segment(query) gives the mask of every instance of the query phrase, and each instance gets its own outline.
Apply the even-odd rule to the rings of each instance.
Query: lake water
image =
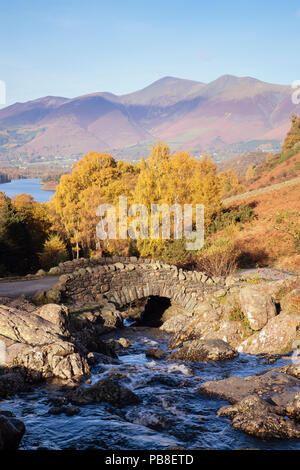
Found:
[[[20,179],[14,180],[8,183],[0,184],[0,191],[4,192],[8,197],[12,198],[22,193],[29,194],[34,197],[37,202],[48,202],[53,195],[54,195],[54,191],[48,191],[42,190],[42,185],[39,179]]]

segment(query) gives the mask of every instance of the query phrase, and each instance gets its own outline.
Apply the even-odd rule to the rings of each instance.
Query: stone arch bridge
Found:
[[[97,257],[89,259],[82,259],[64,262],[49,271],[53,274],[61,274],[58,281],[47,293],[47,297],[54,299],[59,296],[62,302],[73,303],[99,302],[105,298],[120,308],[138,300],[152,296],[165,297],[179,304],[188,312],[192,314],[198,302],[202,302],[204,292],[211,292],[216,291],[224,287],[224,278],[211,278],[202,272],[178,269],[176,266],[146,259],[139,259],[135,257],[114,257],[110,258]]]

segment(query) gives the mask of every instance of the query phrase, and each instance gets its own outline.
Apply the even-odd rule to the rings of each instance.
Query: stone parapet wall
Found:
[[[189,312],[193,312],[198,302],[203,300],[204,291],[212,291],[217,290],[224,286],[225,280],[221,278],[211,278],[201,272],[179,269],[175,266],[147,259],[139,259],[135,257],[115,257],[109,258],[99,257],[88,259],[82,259],[61,263],[53,274],[62,273],[57,284],[52,289],[60,291],[62,300],[68,302],[96,302],[106,298],[120,307],[124,306],[139,299],[151,296],[157,296],[166,297],[179,303]]]

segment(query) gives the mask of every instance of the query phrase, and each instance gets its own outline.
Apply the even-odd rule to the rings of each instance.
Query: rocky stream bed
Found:
[[[240,279],[228,279],[223,289],[206,295],[193,314],[185,312],[181,306],[167,299],[151,297],[121,310],[104,299],[101,305],[62,305],[50,304],[38,306],[23,298],[17,299],[2,298],[0,308],[0,339],[5,358],[0,370],[0,449],[158,449],[300,449],[300,365],[297,348],[300,343],[299,277],[243,283]]]

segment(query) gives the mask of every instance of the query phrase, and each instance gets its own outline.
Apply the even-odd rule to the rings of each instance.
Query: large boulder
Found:
[[[161,318],[162,323],[164,323],[168,320],[179,315],[182,315],[187,316],[188,314],[185,310],[181,305],[176,303],[177,302],[172,302],[170,307],[169,307],[165,309]]]
[[[173,336],[169,342],[169,347],[173,349],[181,345],[185,342],[192,340],[199,339],[204,339],[209,338],[209,335],[214,333],[218,330],[220,326],[220,322],[212,317],[211,320],[205,320],[200,316],[196,315],[191,317],[184,316],[181,320],[176,316],[166,322],[162,327],[165,331],[169,332],[173,332]],[[170,328],[165,328],[168,323],[173,321],[177,327],[174,331],[170,331]]]
[[[34,345],[49,344],[60,337],[60,331],[58,327],[37,315],[33,312],[29,312],[2,305],[0,308],[0,335],[10,341]]]
[[[221,361],[234,358],[238,356],[237,351],[224,341],[219,339],[213,340],[208,340],[196,339],[198,340],[186,341],[184,342],[181,348],[171,354],[168,358],[168,360],[179,360],[195,362],[206,362],[210,360],[217,361]]]
[[[270,370],[262,374],[242,378],[233,376],[226,379],[206,382],[197,389],[206,396],[217,398],[231,402],[234,406],[225,406],[219,410],[218,416],[223,416],[232,420],[232,426],[236,429],[240,430],[252,436],[261,438],[296,439],[300,439],[300,428],[297,423],[286,418],[286,416],[297,421],[299,418],[299,395],[300,379],[296,377],[289,375],[286,368]]]
[[[43,318],[51,323],[56,325],[65,335],[68,324],[68,315],[69,315],[67,307],[61,305],[53,304],[47,304],[35,310],[35,314]]]
[[[12,413],[8,411],[4,411],[0,410],[0,450],[15,450],[17,449],[25,431],[25,426],[23,422],[15,418],[15,417]]]
[[[220,319],[220,313],[217,311],[216,306],[218,303],[214,305],[211,301],[212,300],[210,297],[210,302],[208,299],[198,303],[195,308],[194,312],[199,321],[204,322],[214,322]]]
[[[140,398],[132,391],[118,381],[110,378],[105,378],[100,380],[93,385],[88,387],[79,387],[71,391],[68,395],[68,399],[75,405],[84,405],[94,403],[105,402],[120,407],[137,404],[141,402]]]
[[[271,318],[263,329],[257,332],[241,343],[237,348],[239,352],[254,354],[268,353],[273,354],[280,354],[290,352],[293,348],[293,343],[298,339],[300,339],[299,331],[300,323],[300,315],[290,314],[282,312],[275,317]]]
[[[249,322],[250,327],[254,330],[259,330],[263,328],[271,318],[275,317],[277,313],[275,302],[270,294],[267,290],[265,285],[264,284],[260,285],[250,285],[241,289],[240,291],[239,298],[242,312]]]
[[[185,315],[181,314],[179,314],[175,316],[172,316],[165,321],[161,327],[160,325],[160,329],[168,333],[171,333],[176,334],[183,331],[189,319],[190,318]]]
[[[218,328],[207,333],[205,337],[207,339],[220,339],[226,342],[235,348],[244,340],[250,335],[249,330],[243,322],[239,321],[226,320],[219,321],[219,328]]]
[[[147,358],[161,359],[165,358],[166,354],[166,351],[156,348],[148,348],[145,353]]]
[[[0,339],[5,346],[5,357],[4,365],[10,367],[17,366],[32,371],[40,372],[43,377],[56,377],[64,379],[77,378],[85,375],[90,371],[86,360],[71,341],[69,334],[63,335],[60,326],[53,323],[32,312],[23,311],[2,305],[0,308]]]
[[[7,365],[18,366],[26,369],[30,371],[36,371],[40,372],[43,378],[47,378],[56,377],[63,380],[72,379],[79,379],[84,376],[89,374],[89,368],[87,360],[77,351],[72,343],[65,341],[59,341],[48,344],[35,346],[28,344],[16,343],[7,348]]]

